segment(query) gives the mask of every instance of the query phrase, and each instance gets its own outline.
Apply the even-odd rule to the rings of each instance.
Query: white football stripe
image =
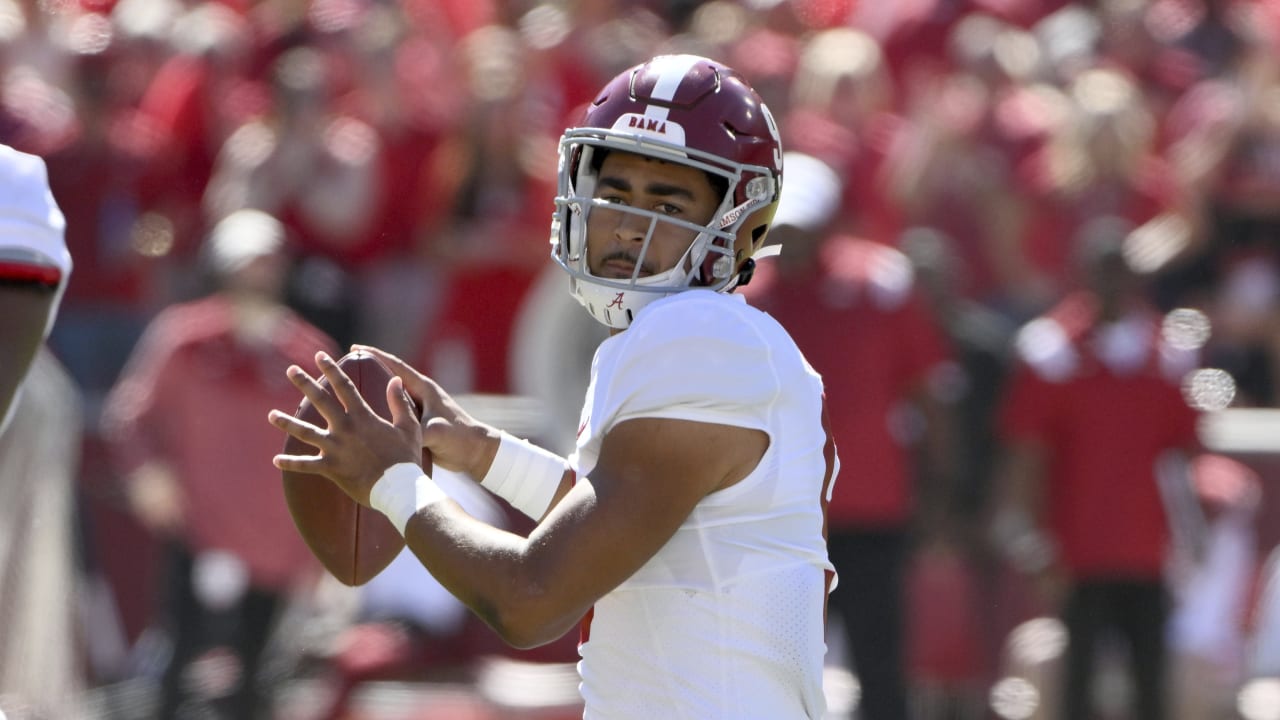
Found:
[[[676,55],[655,58],[650,65],[659,72],[659,76],[653,91],[653,98],[666,101],[672,100],[685,76],[700,59],[694,55]],[[647,105],[644,116],[661,120],[665,120],[669,113],[669,108],[655,105]]]

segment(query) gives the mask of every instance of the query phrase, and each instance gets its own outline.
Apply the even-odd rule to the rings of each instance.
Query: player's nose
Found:
[[[639,243],[644,241],[648,234],[652,225],[652,221],[641,214],[633,212],[619,211],[617,221],[614,229],[615,237],[625,243]]]

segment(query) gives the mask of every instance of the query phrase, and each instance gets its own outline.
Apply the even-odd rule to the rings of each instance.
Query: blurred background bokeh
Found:
[[[77,718],[153,718],[173,633],[165,627],[162,540],[138,519],[103,411],[145,329],[165,309],[203,297],[218,284],[207,239],[221,220],[246,209],[265,211],[284,225],[283,303],[338,344],[374,343],[411,360],[484,417],[563,453],[570,449],[590,355],[604,333],[573,305],[547,246],[559,135],[609,77],[655,53],[692,51],[731,64],[755,85],[778,117],[786,150],[820,159],[834,174],[834,206],[819,208],[827,236],[868,242],[904,257],[922,310],[949,349],[924,386],[941,421],[904,396],[892,422],[920,487],[908,521],[903,576],[904,663],[911,718],[1049,718],[1066,637],[1051,600],[1002,545],[1016,539],[996,528],[1012,434],[1001,429],[1011,381],[1022,369],[1054,375],[1059,349],[1090,333],[1105,302],[1075,303],[1102,244],[1132,275],[1127,296],[1144,318],[1108,334],[1101,362],[1151,354],[1198,422],[1183,490],[1162,494],[1168,529],[1169,718],[1280,720],[1280,418],[1280,151],[1280,1],[1260,0],[318,0],[0,0],[0,142],[45,157],[76,267],[49,345],[76,385],[84,426],[71,506],[75,657],[85,690],[71,699]],[[505,649],[415,570],[392,567],[375,587],[343,589],[311,569],[287,587],[260,666],[273,718],[573,718],[575,637],[530,653]],[[176,717],[234,717],[218,706],[240,670],[214,628],[186,678],[192,698]],[[1094,686],[1099,718],[1136,718],[1122,651],[1103,641]],[[832,718],[860,718],[857,668],[833,628],[827,686]],[[835,264],[831,293],[878,282],[875,255],[851,251]],[[0,694],[0,717],[64,719],[35,699]],[[521,519],[481,495],[474,512],[520,530]],[[859,457],[847,455],[837,492],[859,493]],[[946,422],[949,442],[931,446],[917,428]],[[264,417],[251,416],[240,433],[273,434]],[[1130,450],[1124,431],[1104,451],[1117,459]],[[232,455],[244,444],[232,433],[214,439]],[[830,383],[873,381],[840,377],[839,364],[823,369]],[[235,572],[207,580],[235,594]]]

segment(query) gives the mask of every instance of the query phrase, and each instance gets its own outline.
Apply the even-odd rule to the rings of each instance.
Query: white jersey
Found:
[[[823,717],[824,607],[833,569],[828,560],[824,535],[825,510],[836,471],[835,448],[823,426],[822,383],[785,331],[769,316],[747,305],[741,296],[692,289],[651,303],[626,331],[605,341],[596,352],[576,452],[570,460],[579,477],[588,476],[597,462],[603,437],[615,424],[634,417],[663,417],[747,427],[767,432],[770,445],[757,467],[743,481],[705,497],[663,548],[632,576],[598,602],[584,627],[579,666],[586,719],[761,720]]]

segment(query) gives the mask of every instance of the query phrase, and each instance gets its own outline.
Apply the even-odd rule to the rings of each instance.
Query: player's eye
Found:
[[[654,208],[656,212],[666,215],[672,216],[681,214],[683,212],[683,208],[677,204],[665,203],[658,203]]]

